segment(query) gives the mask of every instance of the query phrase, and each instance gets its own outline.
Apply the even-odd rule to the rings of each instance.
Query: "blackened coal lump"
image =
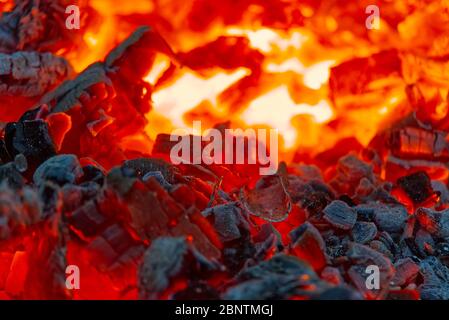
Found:
[[[430,178],[426,172],[420,171],[407,176],[402,177],[398,179],[397,183],[407,194],[415,203],[420,203],[427,199],[433,192]]]
[[[41,185],[49,180],[62,186],[67,183],[71,183],[72,184],[82,177],[83,171],[81,167],[77,157],[74,155],[59,155],[49,159],[39,166],[35,172],[33,178],[35,185]]]
[[[14,157],[22,153],[27,159],[29,168],[33,170],[42,163],[51,157],[56,155],[56,151],[54,143],[48,130],[48,126],[46,122],[42,120],[27,120],[22,122],[8,123],[5,129],[5,145],[10,156]]]
[[[357,214],[355,210],[347,205],[346,203],[340,200],[334,200],[323,210],[324,214],[324,219],[332,225],[337,228],[345,230],[350,230],[354,225],[357,219]]]

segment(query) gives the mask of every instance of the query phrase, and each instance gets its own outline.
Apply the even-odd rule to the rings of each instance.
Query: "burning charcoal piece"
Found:
[[[347,250],[347,243],[346,239],[340,240],[340,238],[334,235],[331,235],[325,239],[326,245],[326,251],[327,255],[333,259],[336,259],[340,257],[345,256],[345,254]]]
[[[430,197],[433,193],[432,184],[431,186],[431,181],[427,173],[423,171],[421,171],[398,179],[397,183],[406,193],[413,201],[415,203],[421,203]]]
[[[21,174],[17,169],[14,163],[10,162],[11,163],[5,164],[0,166],[0,184],[6,182],[6,184],[10,187],[14,189],[20,189],[25,184],[25,180]]]
[[[435,257],[428,257],[420,263],[420,273],[423,278],[423,284],[419,287],[420,295],[421,299],[426,300],[449,300],[449,269],[445,266]]]
[[[145,182],[152,178],[156,179],[161,186],[168,191],[170,191],[173,186],[173,185],[167,182],[164,177],[160,171],[151,171],[153,172],[149,172],[141,179]]]
[[[134,170],[128,168],[120,167],[115,167],[110,170],[106,177],[106,186],[116,191],[121,195],[126,195],[131,189],[137,180]]]
[[[341,194],[345,194],[352,195],[359,184],[361,179],[365,178],[372,182],[374,181],[373,170],[372,166],[367,164],[359,159],[353,155],[348,155],[341,158],[338,162],[336,170],[336,174],[330,183],[331,186]]]
[[[0,240],[8,239],[12,234],[16,230],[23,227],[34,224],[40,221],[43,215],[42,203],[39,198],[36,192],[29,187],[25,187],[19,190],[14,190],[10,188],[5,184],[0,184]]]
[[[243,218],[241,210],[233,203],[230,203],[213,207],[205,210],[202,214],[206,217],[212,215],[214,219],[214,226],[217,232],[220,237],[221,241],[226,242],[238,239],[242,236],[240,230],[241,228],[249,232],[250,228],[248,222]]]
[[[5,133],[5,142],[9,154],[14,157],[19,154],[23,154],[26,158],[30,169],[34,169],[48,159],[56,155],[55,147],[52,139],[49,133],[47,124],[42,120],[36,120],[34,121],[27,121],[15,123],[9,123],[6,128]]]
[[[443,182],[436,180],[434,181],[432,181],[431,186],[432,184],[432,188],[435,192],[439,193],[439,203],[442,204],[449,204],[449,191],[446,185]]]
[[[134,263],[142,256],[145,248],[139,241],[136,241],[124,227],[118,224],[113,224],[108,227],[88,245],[88,249],[94,253],[91,259],[91,263],[95,264],[98,268],[100,270],[104,272],[117,270],[122,266],[127,264]]]
[[[155,299],[161,293],[170,286],[170,281],[186,272],[193,273],[196,271],[217,271],[222,270],[220,265],[215,262],[210,261],[200,254],[193,248],[189,246],[184,238],[162,237],[153,241],[151,245],[146,251],[139,269],[139,296],[143,299]],[[191,256],[190,260],[192,265],[188,266],[189,260],[188,256]]]
[[[298,276],[303,275],[307,275],[311,279],[316,279],[317,277],[314,271],[310,267],[307,263],[293,256],[286,255],[281,253],[274,256],[269,260],[262,262],[255,266],[251,267],[245,269],[240,272],[237,278],[240,280],[247,280],[251,279],[268,277],[273,274],[289,276],[287,275],[294,275]]]
[[[306,183],[301,179],[297,177],[289,177],[289,186],[288,191],[292,199],[292,203],[298,203],[312,215],[320,213],[335,197],[333,193],[327,185],[322,182],[314,180]]]
[[[70,225],[77,230],[79,230],[83,235],[87,237],[91,237],[97,234],[105,224],[107,218],[98,211],[95,201],[92,200],[87,202],[82,206],[75,210],[68,218]]]
[[[84,167],[83,168],[83,175],[81,183],[88,182],[94,182],[101,186],[104,182],[105,176],[104,170],[96,166],[92,165],[88,165]]]
[[[43,184],[46,181],[51,181],[56,183],[62,186],[67,183],[73,184],[81,178],[83,174],[83,171],[81,167],[77,157],[74,155],[59,155],[51,158],[38,167],[34,174],[33,179],[36,184],[39,185]]]
[[[434,211],[430,209],[424,208],[418,208],[416,215],[420,225],[433,235],[439,238],[444,238],[449,237],[449,209],[442,211]]]
[[[355,242],[359,243],[364,244],[368,243],[374,239],[377,233],[377,229],[375,224],[371,222],[356,222],[352,230],[352,238],[353,238]]]
[[[336,228],[344,230],[348,230],[352,229],[357,219],[357,214],[355,210],[347,205],[345,202],[338,200],[334,200],[323,210],[324,214],[324,219]]]
[[[254,244],[251,239],[251,238],[248,232],[243,234],[240,238],[226,243],[226,245],[222,252],[223,260],[224,264],[231,273],[237,273],[245,264],[249,260],[253,259],[256,253],[256,249]]]
[[[390,260],[380,253],[364,245],[355,243],[351,243],[348,250],[347,255],[352,264],[348,272],[349,277],[358,290],[363,293],[367,297],[383,298],[387,294],[389,287],[390,281],[394,275],[394,268]],[[378,267],[380,272],[380,290],[373,289],[371,290],[366,287],[366,278],[370,275],[366,271],[368,266],[373,265]]]
[[[344,282],[343,278],[339,269],[332,267],[325,267],[321,273],[321,278],[326,281],[332,284],[337,285],[343,284]]]
[[[421,257],[425,257],[429,255],[433,255],[434,251],[435,243],[430,233],[428,232],[424,229],[419,229],[415,236],[415,241],[416,247]]]
[[[284,299],[294,295],[313,295],[318,294],[328,287],[327,285],[319,279],[312,269],[305,263],[295,257],[279,254],[267,261],[262,262],[256,266],[245,269],[238,276],[236,280],[242,283],[232,287],[224,294],[223,298],[227,300],[256,300],[279,299]],[[306,289],[313,288],[316,289],[311,292]]]
[[[449,266],[449,243],[447,242],[440,242],[436,247],[436,254],[442,263],[446,265],[447,266]]]
[[[251,214],[272,222],[279,222],[285,220],[292,209],[291,199],[286,189],[286,180],[283,173],[279,173],[273,176],[264,176],[258,181],[255,188],[248,191],[246,187],[241,189],[240,197],[244,206]]]
[[[5,164],[11,161],[12,161],[12,159],[8,152],[8,151],[6,147],[5,141],[2,139],[0,139],[0,164]]]
[[[166,182],[170,184],[174,184],[174,177],[178,169],[161,159],[142,158],[140,159],[129,160],[124,163],[123,167],[128,168],[134,169],[140,178],[145,179],[145,176],[153,172],[158,172],[162,175]]]
[[[44,53],[19,51],[12,54],[6,54],[0,53],[0,76],[2,80],[0,84],[0,103],[4,106],[4,110],[0,110],[0,117],[4,120],[14,121],[25,111],[36,103],[40,96],[52,89],[70,75],[72,71],[67,61],[63,58],[55,56],[50,53]]]
[[[302,225],[290,233],[290,237],[292,241],[291,249],[298,257],[306,261],[316,270],[320,270],[326,265],[327,259],[325,252],[326,248],[325,243],[321,235],[317,229],[311,224],[311,223],[307,222]]]
[[[371,248],[391,259],[394,257],[392,253],[389,249],[387,245],[383,242],[378,240],[374,240],[369,243],[370,248]]]
[[[391,233],[400,233],[403,229],[409,216],[407,212],[406,208],[400,205],[393,206],[389,206],[381,204],[373,204],[374,212],[374,220],[379,230],[384,231]]]
[[[419,271],[419,267],[413,260],[409,258],[404,258],[406,259],[401,259],[397,261],[394,265],[396,272],[391,282],[392,286],[398,286],[402,287],[407,285],[416,278]]]

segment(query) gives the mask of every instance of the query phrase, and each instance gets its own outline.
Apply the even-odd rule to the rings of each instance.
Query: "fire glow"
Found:
[[[380,24],[367,29],[369,1],[305,0],[191,0],[79,0],[80,29],[65,29],[67,0],[0,0],[0,159],[0,299],[334,299],[449,299],[449,195],[448,184],[449,142],[449,64],[448,1],[380,0]],[[180,151],[171,133],[182,132],[182,150],[194,161],[173,161],[172,152]],[[368,286],[366,270],[378,270],[375,287]],[[68,280],[66,270],[77,270]],[[256,153],[264,162],[253,161]],[[260,170],[273,169],[265,176]]]

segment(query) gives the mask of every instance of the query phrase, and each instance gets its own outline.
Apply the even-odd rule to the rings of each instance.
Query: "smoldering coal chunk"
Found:
[[[407,220],[409,216],[405,207],[401,205],[386,205],[378,203],[372,203],[368,205],[373,208],[374,212],[374,220],[379,230],[384,231],[391,233],[399,233],[403,230]]]
[[[449,237],[449,209],[441,211],[436,211],[426,208],[419,208],[416,213],[417,218],[421,226],[433,235],[439,238],[444,238]]]
[[[121,195],[125,195],[131,190],[137,179],[135,171],[129,168],[123,167],[113,167],[109,172],[106,177],[106,186],[116,191]]]
[[[264,261],[257,265],[243,270],[237,277],[238,284],[228,289],[222,297],[226,300],[256,300],[279,299],[286,299],[296,294],[313,295],[323,291],[328,286],[321,282],[315,273],[308,264],[294,257],[283,254],[278,254],[268,261]],[[316,287],[314,292],[306,292],[306,289],[312,285]]]
[[[394,257],[394,256],[386,244],[381,241],[377,240],[374,240],[370,242],[369,247],[378,252],[382,254],[391,259],[395,258]]]
[[[341,194],[347,194],[352,195],[359,184],[361,179],[365,178],[372,182],[374,181],[373,169],[372,166],[364,162],[359,159],[354,155],[348,155],[339,159],[336,170],[336,173],[333,179],[330,181],[330,185]]]
[[[249,280],[231,288],[224,294],[223,298],[226,300],[259,300],[282,299],[286,299],[295,293],[295,289],[301,285],[301,281],[296,278],[298,277],[290,276],[273,276],[261,279]]]
[[[421,299],[426,300],[449,300],[449,269],[444,265],[435,257],[431,256],[423,260],[420,264],[420,273],[423,278],[423,284],[419,288]]]
[[[431,182],[432,188],[434,191],[439,193],[439,203],[444,204],[449,204],[449,191],[447,187],[443,182],[436,180],[435,180]]]
[[[428,255],[433,255],[434,251],[435,244],[434,240],[429,232],[424,229],[420,228],[416,233],[415,238],[415,245],[420,257],[425,257]]]
[[[248,222],[244,219],[240,208],[237,207],[235,203],[230,203],[217,206],[207,209],[201,213],[206,217],[213,216],[214,224],[215,229],[220,237],[221,241],[226,242],[238,239],[242,236],[240,229],[245,229],[248,233],[250,229]]]
[[[0,240],[8,239],[18,228],[31,225],[37,223],[42,219],[43,215],[42,201],[40,200],[36,191],[28,187],[20,188],[22,189],[15,190],[4,184],[0,184]]]
[[[105,178],[105,172],[103,168],[93,165],[90,164],[83,167],[83,176],[81,182],[82,183],[88,182],[92,182],[96,183],[101,186],[104,182]]]
[[[296,276],[306,275],[312,279],[317,279],[317,276],[309,264],[293,256],[280,253],[271,258],[270,260],[264,261],[255,266],[250,267],[245,269],[241,271],[237,277],[238,281],[268,277],[274,274],[279,275],[283,275],[287,276],[291,275]]]
[[[377,232],[377,228],[375,224],[371,222],[356,222],[351,232],[353,238],[355,242],[363,244],[369,243],[371,241],[376,237]]]
[[[73,212],[67,219],[72,228],[80,232],[87,237],[91,237],[95,235],[101,231],[102,227],[104,227],[107,221],[107,217],[104,216],[98,209],[95,200],[91,200],[74,210]]]
[[[245,208],[250,214],[272,222],[279,222],[285,220],[288,216],[292,209],[292,204],[290,196],[286,188],[288,183],[285,171],[286,171],[286,166],[284,164],[280,166],[277,174],[272,176],[262,176],[257,182],[254,188],[250,189],[246,186],[241,189],[240,196],[241,202]]]
[[[394,276],[391,282],[392,286],[406,286],[415,279],[419,271],[419,266],[410,258],[406,258],[404,259],[400,259],[394,263],[394,267],[396,271]]]
[[[389,288],[390,281],[394,275],[394,268],[390,260],[382,254],[364,245],[354,243],[350,243],[347,256],[352,264],[348,271],[348,275],[355,287],[367,297],[378,298],[385,297]],[[379,268],[380,276],[379,282],[380,282],[379,290],[367,288],[366,283],[367,277],[371,274],[367,271],[369,266],[375,266]]]
[[[0,183],[6,183],[10,187],[14,189],[19,189],[25,185],[25,179],[21,174],[27,170],[28,164],[25,157],[21,154],[16,156],[16,157],[14,162],[10,162],[6,164],[0,166]]]
[[[144,176],[142,180],[145,182],[152,178],[156,179],[156,180],[162,187],[168,191],[169,191],[172,189],[173,185],[167,182],[164,177],[160,171],[153,171],[149,172]]]
[[[320,213],[335,197],[332,191],[327,185],[320,181],[314,180],[306,182],[302,179],[298,177],[294,176],[289,176],[289,184],[288,191],[291,197],[293,203],[299,203],[300,206],[308,211],[312,215]]]
[[[48,125],[42,120],[34,120],[30,121],[26,121],[13,123],[8,124],[5,129],[5,143],[9,154],[14,157],[22,153],[26,158],[30,169],[34,169],[48,159],[56,155],[56,149],[54,143],[48,130]]]
[[[138,281],[139,294],[142,299],[155,299],[162,292],[170,286],[171,280],[176,277],[188,273],[192,274],[196,271],[198,272],[217,271],[221,270],[221,266],[217,263],[209,260],[203,256],[193,248],[189,246],[184,238],[166,237],[160,237],[153,241],[151,245],[145,252],[142,263],[139,268]]]
[[[12,157],[10,156],[6,147],[6,145],[4,139],[0,139],[0,164],[5,164],[11,161],[12,161]]]
[[[15,96],[28,97],[39,97],[59,83],[71,74],[72,70],[69,64],[64,58],[56,56],[50,53],[45,53],[20,51],[10,54],[0,53],[0,76],[3,80],[0,84],[0,97],[8,96],[12,98]]]
[[[345,202],[338,200],[334,200],[323,210],[324,214],[324,219],[330,223],[330,224],[336,228],[344,230],[348,230],[352,229],[357,219],[357,214],[355,210],[347,205]]]
[[[319,231],[309,222],[305,222],[305,223],[290,233],[290,237],[292,241],[291,248],[292,250],[297,256],[306,261],[316,270],[320,270],[325,266],[327,262],[325,241],[323,239]]]
[[[142,257],[145,249],[142,243],[134,238],[126,228],[116,223],[109,226],[102,231],[100,235],[95,238],[88,246],[89,250],[92,250],[94,254],[92,257],[91,263],[95,264],[100,271],[107,272],[112,272],[121,268],[122,266],[137,263],[138,259]]]
[[[334,267],[326,266],[321,273],[321,278],[326,281],[333,284],[338,285],[344,283],[344,281],[341,273],[339,269]]]
[[[257,252],[255,245],[252,240],[249,232],[243,232],[241,237],[232,241],[227,242],[225,247],[222,252],[223,259],[223,263],[232,274],[236,273],[244,266],[247,261],[254,259]],[[242,232],[242,230],[239,231]]]
[[[61,186],[68,183],[73,184],[82,177],[83,171],[79,162],[78,158],[74,155],[59,155],[49,159],[39,166],[33,175],[33,179],[36,185],[40,185],[47,181],[51,181]]]
[[[427,173],[423,171],[419,171],[410,175],[402,177],[398,179],[397,183],[413,201],[415,203],[420,203],[424,201],[432,195],[433,191],[430,178]]]
[[[153,172],[160,172],[164,179],[167,183],[171,184],[175,183],[175,174],[179,171],[174,166],[161,159],[149,158],[140,158],[126,161],[123,165],[123,167],[133,169],[136,173],[138,177],[143,178],[147,175]]]

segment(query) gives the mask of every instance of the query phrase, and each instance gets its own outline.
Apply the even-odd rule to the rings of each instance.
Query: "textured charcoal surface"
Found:
[[[33,179],[36,184],[39,185],[43,184],[45,181],[49,180],[58,184],[63,185],[68,183],[73,184],[82,177],[83,173],[81,166],[77,157],[73,155],[59,155],[49,159],[37,168],[34,174]]]
[[[20,154],[24,155],[31,170],[34,169],[43,162],[56,154],[54,143],[48,129],[48,125],[43,120],[35,120],[33,121],[26,121],[13,123],[9,123],[6,127],[5,132],[5,142],[9,154],[13,156]]]
[[[429,257],[421,262],[420,267],[420,273],[424,279],[423,283],[420,288],[421,298],[424,299],[430,299],[428,300],[438,299],[449,300],[449,269],[444,265],[435,257]]]
[[[379,230],[393,233],[397,233],[402,232],[406,222],[408,215],[407,211],[404,207],[399,205],[395,206],[374,205],[374,220]]]
[[[334,226],[343,230],[351,230],[355,223],[357,218],[357,214],[355,210],[348,206],[345,202],[339,200],[335,200],[331,203],[323,210],[324,214],[324,219]]]
[[[431,181],[427,173],[421,171],[398,179],[397,183],[407,194],[415,203],[420,203],[430,197],[433,192]]]
[[[63,58],[55,56],[50,53],[26,52],[16,52],[10,55],[0,53],[0,76],[3,80],[0,84],[0,97],[4,96],[39,97],[68,77],[72,71],[70,66],[67,61]]]
[[[216,262],[210,261],[194,249],[189,246],[184,238],[162,237],[153,241],[152,245],[148,248],[144,255],[142,264],[139,269],[139,293],[141,298],[148,299],[154,299],[163,291],[169,287],[171,279],[186,274],[193,274],[196,272],[202,272],[219,271],[222,267]]]
[[[422,227],[432,234],[439,238],[445,238],[449,237],[449,209],[441,211],[435,211],[425,208],[419,208],[416,215]]]
[[[213,207],[203,212],[203,215],[207,217],[208,216],[212,215],[214,219],[214,226],[223,242],[233,241],[238,239],[242,237],[240,230],[241,229],[245,230],[245,232],[249,232],[250,228],[249,224],[243,217],[240,209],[234,204],[230,203],[231,204],[227,204]]]
[[[375,237],[377,233],[377,229],[375,224],[371,222],[356,222],[352,230],[352,236],[355,242],[363,244],[371,242]]]

